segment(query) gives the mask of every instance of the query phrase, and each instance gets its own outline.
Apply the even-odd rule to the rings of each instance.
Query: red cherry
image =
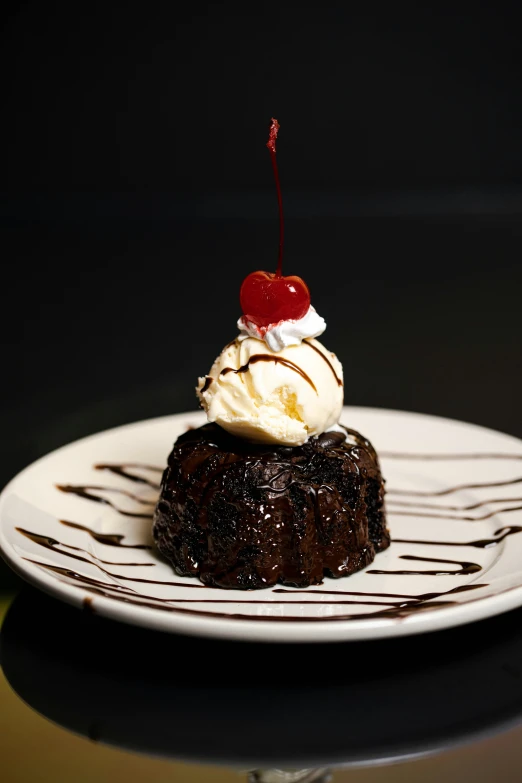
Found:
[[[306,314],[310,305],[310,295],[307,285],[299,276],[290,276],[286,277],[263,271],[257,271],[248,275],[243,282],[240,291],[240,302],[242,310],[246,318],[260,327],[267,327],[282,320],[298,320]]]
[[[272,162],[278,200],[280,229],[279,254],[276,274],[263,271],[256,271],[247,276],[243,282],[240,291],[240,302],[245,318],[263,329],[283,320],[298,320],[306,314],[310,306],[310,293],[305,283],[300,277],[294,276],[282,277],[282,258],[284,231],[283,209],[276,155],[276,141],[279,129],[279,123],[273,117],[267,144]]]

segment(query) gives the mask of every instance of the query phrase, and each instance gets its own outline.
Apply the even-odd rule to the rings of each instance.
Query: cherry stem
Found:
[[[282,263],[284,236],[284,223],[282,197],[278,169],[276,158],[276,140],[280,126],[276,118],[272,118],[268,141],[266,145],[269,150],[273,168],[276,187],[279,211],[279,248],[278,263],[275,277],[280,278],[282,275]]]

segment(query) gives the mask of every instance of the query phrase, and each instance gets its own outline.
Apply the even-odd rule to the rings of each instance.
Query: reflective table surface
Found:
[[[9,578],[11,585],[2,594],[0,706],[0,738],[2,781],[101,781],[248,781],[252,783],[321,783],[328,781],[429,781],[469,779],[480,781],[515,781],[522,762],[522,609],[460,629],[406,639],[353,644],[282,646],[221,642],[148,632],[112,622],[65,605]]]

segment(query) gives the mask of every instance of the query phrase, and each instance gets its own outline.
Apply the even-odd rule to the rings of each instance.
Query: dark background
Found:
[[[277,211],[266,139],[271,115],[282,123],[278,152],[287,221],[285,272],[301,275],[310,286],[313,302],[329,325],[323,341],[345,364],[345,403],[413,410],[464,419],[522,436],[522,376],[520,319],[522,212],[522,4],[475,2],[462,12],[439,4],[364,3],[268,4],[142,3],[138,12],[126,4],[13,2],[4,13],[1,39],[3,167],[1,202],[4,283],[1,296],[2,384],[0,485],[38,456],[77,437],[128,421],[195,408],[194,383],[235,331],[240,280],[251,270],[276,267]]]

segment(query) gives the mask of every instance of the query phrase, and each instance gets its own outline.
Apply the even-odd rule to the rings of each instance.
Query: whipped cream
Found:
[[[282,444],[293,446],[302,445],[311,436],[325,432],[339,421],[343,403],[343,376],[342,367],[336,356],[315,339],[302,340],[298,343],[274,352],[262,339],[243,335],[226,347],[216,359],[208,375],[198,379],[197,394],[209,420],[235,435],[255,442]]]
[[[280,352],[287,347],[298,345],[306,338],[314,338],[322,334],[326,328],[326,322],[317,312],[312,305],[301,319],[295,320],[284,320],[266,327],[260,327],[248,320],[243,315],[237,322],[238,329],[243,333],[238,339],[242,340],[249,337],[264,341],[271,351]]]

